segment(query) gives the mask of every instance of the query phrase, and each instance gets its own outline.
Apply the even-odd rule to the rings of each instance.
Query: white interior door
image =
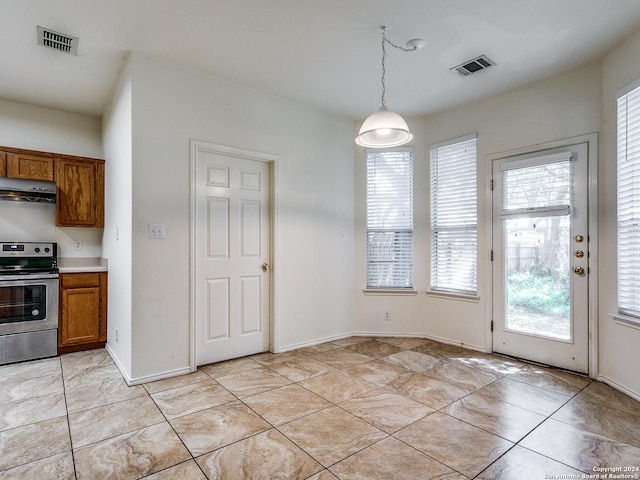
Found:
[[[588,275],[589,271],[587,171],[588,167],[588,144],[584,143],[570,147],[494,160],[493,167],[493,248],[494,252],[493,275],[494,288],[493,315],[493,351],[579,372],[588,373]]]
[[[194,183],[195,209],[194,273],[195,353],[197,366],[267,351],[269,347],[269,283],[270,173],[269,163],[251,158],[239,151],[231,155],[201,146],[194,149],[195,177]]]

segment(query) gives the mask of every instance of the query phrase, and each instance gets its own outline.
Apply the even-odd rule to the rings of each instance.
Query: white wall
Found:
[[[0,99],[0,145],[10,147],[97,158],[103,158],[101,131],[101,122],[99,118],[59,111]],[[55,207],[50,205],[29,205],[23,204],[7,205],[11,202],[1,202],[0,207],[0,241],[58,241],[59,257],[100,256],[102,229],[86,228],[55,228]],[[83,240],[83,251],[73,251],[73,240]]]
[[[617,174],[616,151],[616,92],[620,89],[640,78],[640,31],[604,58],[603,64],[603,120],[599,170],[599,232],[601,245],[600,253],[599,338],[600,351],[599,372],[601,379],[640,398],[640,358],[639,354],[640,330],[615,322],[610,314],[617,313],[617,297],[616,280],[617,276],[616,223],[616,182]]]
[[[131,323],[132,313],[132,141],[132,99],[131,68],[130,61],[124,69],[111,102],[105,114],[103,124],[103,135],[105,155],[105,218],[104,237],[102,242],[103,256],[108,259],[108,340],[107,347],[127,379],[131,377],[132,327]]]
[[[599,131],[601,119],[601,63],[594,64],[456,109],[430,115],[421,121],[409,122],[415,137],[413,142],[415,159],[414,186],[415,259],[414,263],[416,296],[368,296],[359,291],[356,296],[356,330],[362,333],[407,335],[417,334],[488,351],[487,336],[490,318],[487,309],[490,305],[491,285],[487,285],[487,271],[490,267],[487,217],[488,155]],[[429,285],[429,267],[428,147],[432,144],[471,133],[478,133],[479,262],[478,267],[478,302],[472,302],[431,297],[424,294]],[[365,284],[365,226],[364,221],[365,183],[364,152],[356,149],[356,210],[357,214],[356,239],[356,283],[361,290]],[[381,315],[384,310],[391,311],[392,322],[384,322]]]
[[[55,214],[56,210],[55,204],[24,202],[0,201],[0,242],[35,241],[52,242],[56,240]]]
[[[177,372],[189,365],[189,197],[190,193],[189,140],[195,139],[273,154],[279,157],[276,169],[276,239],[273,277],[276,288],[275,307],[275,350],[282,350],[306,343],[348,334],[353,328],[353,142],[351,121],[134,53],[132,65],[133,152],[132,163],[132,361],[131,376],[134,381],[165,373]],[[146,227],[149,223],[166,224],[165,240],[148,240]],[[346,242],[341,241],[341,232],[347,232]]]
[[[0,145],[11,147],[98,158],[103,158],[101,134],[101,122],[99,118],[59,111],[0,99]]]
[[[102,256],[102,240],[103,228],[69,227],[56,227],[55,239],[58,244],[59,257],[69,258],[78,257],[94,257],[98,258]],[[82,242],[82,250],[74,250],[74,241],[79,240]]]

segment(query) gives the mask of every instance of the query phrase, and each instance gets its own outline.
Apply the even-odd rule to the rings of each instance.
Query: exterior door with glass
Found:
[[[494,160],[493,167],[493,284],[493,351],[511,356],[583,373],[588,373],[588,275],[589,271],[587,174],[588,162],[588,143],[568,147]]]

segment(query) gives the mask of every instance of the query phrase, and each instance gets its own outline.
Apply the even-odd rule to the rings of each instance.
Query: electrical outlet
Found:
[[[164,239],[165,237],[165,225],[163,224],[149,224],[148,227],[148,238],[151,239]]]
[[[79,251],[83,250],[83,244],[82,240],[74,240],[73,243],[73,250],[75,251]]]
[[[391,321],[391,313],[388,311],[384,311],[383,314],[383,320],[386,321]]]

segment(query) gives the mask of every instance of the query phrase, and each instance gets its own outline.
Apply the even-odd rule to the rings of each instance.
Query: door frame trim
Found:
[[[596,378],[598,373],[598,282],[599,274],[598,207],[598,133],[583,135],[490,154],[486,156],[487,160],[485,168],[487,181],[485,191],[487,208],[485,214],[487,244],[493,252],[493,197],[491,187],[493,161],[519,155],[534,153],[545,150],[568,147],[575,144],[586,143],[588,154],[587,188],[589,255],[588,322],[588,374],[590,378]],[[493,274],[493,265],[491,261],[486,271],[487,296],[486,309],[485,342],[489,351],[493,352],[493,337],[491,327],[493,319],[493,295],[494,291]]]
[[[196,351],[195,287],[196,237],[196,160],[197,152],[204,151],[211,153],[263,162],[267,164],[269,171],[269,233],[268,237],[269,241],[270,282],[269,289],[269,350],[274,352],[277,326],[275,319],[277,318],[276,299],[277,278],[275,265],[277,256],[276,245],[277,219],[276,215],[277,189],[276,185],[277,177],[277,163],[279,159],[277,155],[194,139],[190,139],[190,224],[189,237],[190,253],[189,294],[190,298],[189,327],[189,368],[191,372],[195,372],[197,368]]]

